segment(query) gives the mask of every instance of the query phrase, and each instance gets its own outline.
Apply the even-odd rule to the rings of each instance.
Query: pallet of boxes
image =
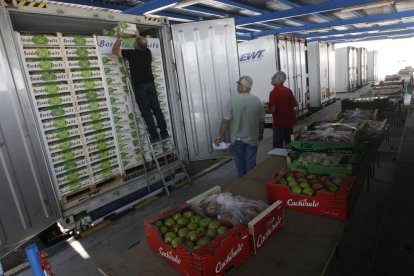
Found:
[[[263,245],[284,226],[284,212],[282,202],[277,201],[270,205],[263,202],[228,193],[222,193],[220,187],[216,186],[181,205],[145,222],[147,241],[153,251],[183,275],[224,275],[237,268],[247,261],[251,253],[256,254]]]

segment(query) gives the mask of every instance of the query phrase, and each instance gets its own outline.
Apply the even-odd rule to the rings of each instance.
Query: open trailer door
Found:
[[[212,143],[218,133],[224,109],[231,95],[236,92],[236,83],[239,77],[239,68],[234,19],[223,19],[172,25],[174,48],[182,105],[189,157],[190,161],[214,158],[227,153],[213,150]]]
[[[37,133],[35,120],[32,113],[23,75],[20,66],[13,38],[13,33],[8,14],[4,7],[0,7],[0,135],[0,200],[1,204],[0,213],[0,258],[17,247],[22,243],[40,232],[55,222],[60,218],[60,211],[47,166],[40,139]]]

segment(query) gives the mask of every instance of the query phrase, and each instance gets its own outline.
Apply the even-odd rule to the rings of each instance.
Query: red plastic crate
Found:
[[[239,267],[242,264],[248,261],[250,251],[248,233],[247,227],[239,225],[232,228],[224,234],[217,236],[214,240],[194,252],[180,244],[176,249],[164,242],[162,237],[158,230],[153,224],[156,221],[167,217],[176,212],[182,212],[191,208],[187,203],[181,206],[170,210],[154,218],[148,220],[144,222],[145,226],[148,244],[153,251],[162,258],[181,274],[186,275],[224,275],[228,272]]]
[[[285,185],[276,184],[283,176],[291,170],[283,168],[276,177],[266,184],[269,202],[274,202],[277,200],[281,200],[287,207],[297,211],[301,211],[317,215],[322,215],[342,220],[346,220],[348,218],[350,197],[352,187],[355,177],[349,176],[345,176],[337,192],[335,193],[321,191],[317,191],[314,196],[309,196],[291,193],[289,187]]]

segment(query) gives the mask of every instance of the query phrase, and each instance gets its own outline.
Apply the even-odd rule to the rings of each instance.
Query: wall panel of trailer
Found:
[[[367,52],[367,81],[370,82],[374,82],[378,80],[378,51],[373,50]]]

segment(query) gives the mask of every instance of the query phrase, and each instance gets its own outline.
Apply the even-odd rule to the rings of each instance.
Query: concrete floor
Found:
[[[158,214],[163,210],[176,206],[188,199],[216,185],[227,187],[237,179],[237,175],[233,160],[226,163],[213,171],[196,179],[193,184],[174,191],[171,198],[161,195],[156,201],[142,209],[134,209],[119,217],[106,227],[80,240],[71,239],[65,244],[61,244],[48,250],[49,260],[56,275],[101,275],[98,271],[98,267],[114,258],[121,252],[146,239],[143,221]],[[371,181],[371,188],[369,192],[365,187],[361,192],[350,219],[347,223],[343,237],[339,244],[338,253],[332,260],[327,269],[326,275],[369,275],[374,250],[378,244],[379,231],[387,198],[387,193],[392,182],[392,178],[395,167],[395,157],[397,153],[403,122],[399,120],[395,130],[391,132],[391,142],[392,148],[382,144],[380,151],[381,169],[376,171],[375,177]],[[295,129],[312,121],[325,120],[329,117],[334,117],[341,107],[339,101],[323,109],[323,111],[301,121]],[[267,155],[272,146],[272,129],[265,129],[264,139],[259,146],[257,162],[261,162]],[[19,275],[32,275],[29,270],[19,273]],[[348,97],[348,94],[340,94],[339,97]],[[360,90],[358,94],[369,88],[365,87]]]

